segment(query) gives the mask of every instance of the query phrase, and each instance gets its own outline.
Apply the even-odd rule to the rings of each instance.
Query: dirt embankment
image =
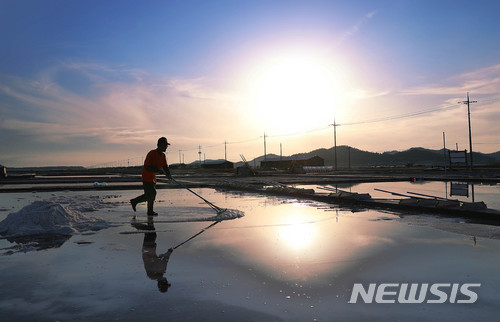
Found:
[[[234,170],[180,169],[172,169],[172,175],[177,179],[192,187],[214,187],[222,181],[235,181],[247,183],[255,183],[276,182],[289,185],[302,184],[325,184],[348,183],[375,182],[416,181],[420,180],[439,181],[481,182],[495,184],[500,182],[500,170],[484,169],[472,172],[462,171],[445,171],[438,169],[401,168],[372,168],[368,169],[351,169],[332,172],[320,173],[292,174],[285,171],[273,170],[257,170],[255,176],[237,176]],[[69,190],[129,190],[142,189],[141,177],[136,168],[120,168],[93,170],[86,170],[67,172],[50,171],[39,174],[35,173],[25,174],[19,173],[0,179],[0,192],[46,191]],[[158,176],[158,189],[177,188],[180,186],[170,182],[163,176]]]

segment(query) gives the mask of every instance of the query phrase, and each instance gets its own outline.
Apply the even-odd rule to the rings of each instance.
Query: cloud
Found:
[[[353,36],[360,31],[363,26],[378,13],[378,10],[374,10],[366,14],[357,22],[349,29],[343,33],[338,43],[342,43]]]
[[[402,94],[411,95],[457,95],[463,97],[466,92],[470,92],[479,95],[497,95],[500,91],[500,64],[497,64],[469,72],[453,76],[440,84],[430,84],[411,88],[401,91]]]
[[[470,99],[478,102],[471,104],[471,114],[473,141],[482,143],[474,148],[484,152],[493,152],[498,150],[498,133],[496,125],[500,119],[498,111],[500,107],[500,65],[497,64],[453,76],[448,78],[437,84],[427,84],[400,90],[360,90],[354,91],[352,96],[359,99],[352,106],[351,118],[338,121],[343,125],[338,132],[340,143],[345,138],[351,145],[373,151],[384,151],[388,145],[396,148],[418,146],[439,149],[442,145],[442,132],[446,132],[447,142],[458,143],[461,148],[468,146],[468,131],[467,108],[462,102],[466,99],[466,93],[470,92]],[[367,131],[373,135],[367,136]]]
[[[8,148],[3,150],[1,162],[14,165],[23,162],[43,164],[96,164],[141,155],[156,143],[158,136],[166,136],[174,143],[170,157],[177,162],[178,150],[186,152],[186,161],[198,159],[197,146],[201,144],[208,159],[224,157],[224,141],[235,142],[246,141],[259,135],[252,126],[256,126],[243,94],[239,97],[234,85],[225,80],[206,77],[188,78],[158,77],[136,69],[81,62],[64,62],[45,70],[33,78],[23,78],[10,75],[0,75],[0,143]],[[440,84],[423,85],[399,91],[379,89],[356,89],[348,91],[352,104],[346,111],[346,118],[336,119],[340,123],[354,123],[340,128],[338,144],[347,144],[369,150],[378,149],[420,146],[439,148],[442,132],[446,131],[452,142],[466,142],[467,134],[464,129],[466,117],[459,101],[463,101],[467,90],[480,102],[474,107],[473,130],[478,142],[492,142],[491,130],[498,121],[498,93],[500,89],[500,64],[451,77]],[[332,137],[309,134],[284,142],[289,153],[302,152],[307,148],[329,146]],[[247,144],[229,144],[229,153],[237,159],[240,153],[260,154],[260,142],[253,140]],[[482,149],[493,149],[497,146],[481,145]],[[80,77],[82,81],[71,84],[66,83]],[[375,119],[382,119],[378,122],[366,123]],[[390,118],[399,115],[410,117]],[[425,115],[419,112],[430,110]]]
[[[370,99],[378,97],[386,96],[392,93],[389,90],[377,91],[365,89],[357,88],[348,92],[348,95],[351,100],[355,101],[359,100]]]
[[[2,123],[2,129],[25,131],[34,135],[48,135],[53,142],[57,136],[66,137],[90,135],[100,136],[102,141],[119,143],[124,136],[130,139],[133,135],[151,133],[182,132],[189,128],[194,129],[190,132],[201,136],[213,130],[215,125],[206,122],[207,118],[217,119],[218,113],[226,112],[234,98],[216,89],[211,80],[207,78],[185,79],[155,78],[142,71],[112,68],[96,64],[65,63],[42,73],[37,79],[24,79],[4,75],[0,92],[5,101],[11,100],[25,107],[24,112],[12,107],[13,105],[2,104],[3,117],[9,120]],[[91,95],[80,94],[75,90],[68,89],[63,83],[57,82],[58,74],[68,70],[79,72],[90,80],[93,91]],[[28,118],[27,111],[31,114]]]
[[[143,140],[137,139],[151,134],[151,130],[144,130],[132,129],[125,127],[77,127],[70,125],[42,122],[26,121],[11,119],[2,119],[0,122],[0,129],[13,132],[22,132],[24,137],[29,137],[32,143],[57,144],[68,144],[84,138],[95,138],[102,142],[128,144],[140,144]]]
[[[222,143],[229,133],[237,131],[239,122],[236,96],[224,88],[224,80],[202,77],[190,79],[184,78],[155,77],[140,70],[112,67],[91,63],[65,62],[45,70],[33,78],[25,78],[9,75],[0,75],[0,110],[2,117],[0,124],[0,139],[12,141],[2,143],[18,153],[21,149],[13,147],[36,142],[44,146],[48,150],[65,150],[69,153],[92,148],[114,148],[122,151],[143,150],[145,146],[155,146],[158,136],[167,136],[176,143],[176,149],[188,150],[201,144]],[[61,75],[70,72],[70,81],[84,76],[83,87],[69,86]],[[79,146],[71,146],[71,142],[78,142]],[[217,137],[221,137],[220,142],[214,142]],[[8,150],[2,156],[11,155]]]

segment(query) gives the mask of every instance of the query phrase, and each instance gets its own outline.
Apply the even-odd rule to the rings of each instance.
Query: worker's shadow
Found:
[[[170,257],[174,250],[203,233],[203,232],[219,223],[221,221],[216,221],[174,247],[169,248],[167,252],[158,255],[156,251],[157,246],[156,241],[157,235],[154,224],[153,217],[148,217],[147,223],[130,222],[132,226],[137,229],[144,232],[144,237],[142,249],[142,256],[147,276],[151,279],[157,281],[158,290],[163,293],[167,292],[171,285],[165,276]]]

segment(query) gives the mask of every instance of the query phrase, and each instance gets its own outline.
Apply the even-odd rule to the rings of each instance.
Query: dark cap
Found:
[[[167,138],[163,137],[162,137],[158,139],[158,141],[157,145],[163,144],[170,145],[170,142],[169,144]]]

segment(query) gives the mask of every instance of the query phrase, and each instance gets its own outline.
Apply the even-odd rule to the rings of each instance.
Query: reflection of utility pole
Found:
[[[473,167],[473,159],[472,152],[473,154],[472,146],[471,129],[470,110],[470,103],[475,103],[478,101],[470,101],[469,98],[469,92],[467,92],[467,99],[468,100],[459,102],[461,104],[467,104],[468,112],[468,121],[469,133],[469,137],[470,157],[470,171],[472,171]]]
[[[334,123],[329,125],[334,127],[334,158],[335,170],[337,170],[337,155],[336,134],[336,127],[341,125],[337,124],[336,123],[334,118]]]
[[[474,187],[474,183],[471,183],[471,189],[472,201],[474,204],[475,200],[475,194]]]

